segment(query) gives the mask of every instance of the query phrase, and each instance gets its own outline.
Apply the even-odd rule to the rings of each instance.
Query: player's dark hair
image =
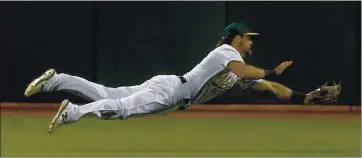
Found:
[[[220,39],[219,41],[216,45],[216,47],[218,47],[224,44],[226,44],[231,45],[232,41],[233,40],[235,36],[241,34],[235,29],[231,29],[230,31],[229,29],[229,34],[226,36],[222,37],[221,41]]]
[[[232,36],[230,35],[226,37],[222,37],[222,39],[220,39],[216,45],[216,47],[218,47],[224,44],[226,44],[231,45],[232,41],[235,36]]]

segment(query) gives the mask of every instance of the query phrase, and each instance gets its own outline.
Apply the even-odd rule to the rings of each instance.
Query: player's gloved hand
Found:
[[[327,86],[328,83],[325,84],[321,86],[317,89],[307,94],[307,96],[305,100],[304,99],[304,104],[327,104],[336,102],[339,95],[340,95],[341,89],[341,83],[337,84],[334,82],[333,81],[334,85],[330,86]]]
[[[274,70],[276,73],[276,75],[279,75],[283,73],[285,69],[292,65],[293,63],[293,61],[286,61],[277,66]]]

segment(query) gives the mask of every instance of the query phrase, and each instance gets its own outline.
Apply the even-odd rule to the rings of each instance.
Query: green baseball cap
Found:
[[[253,32],[244,24],[242,23],[233,23],[231,24],[224,29],[222,34],[224,35],[222,36],[235,35],[243,35],[254,36],[259,35],[259,33]]]

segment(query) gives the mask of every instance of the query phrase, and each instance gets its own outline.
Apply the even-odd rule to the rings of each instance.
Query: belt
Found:
[[[180,76],[177,77],[181,80],[181,81],[183,84],[187,83],[187,81],[184,77]]]

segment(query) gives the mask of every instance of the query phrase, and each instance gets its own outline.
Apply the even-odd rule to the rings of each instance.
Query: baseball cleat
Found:
[[[49,69],[39,77],[31,82],[26,89],[24,95],[26,96],[24,97],[29,97],[34,94],[39,92],[42,91],[43,88],[49,79],[55,74],[55,70],[53,69]]]
[[[69,100],[64,100],[61,104],[61,105],[57,113],[52,120],[47,130],[49,134],[52,134],[56,129],[65,124],[71,123],[71,120],[70,122],[68,111],[70,103]]]

